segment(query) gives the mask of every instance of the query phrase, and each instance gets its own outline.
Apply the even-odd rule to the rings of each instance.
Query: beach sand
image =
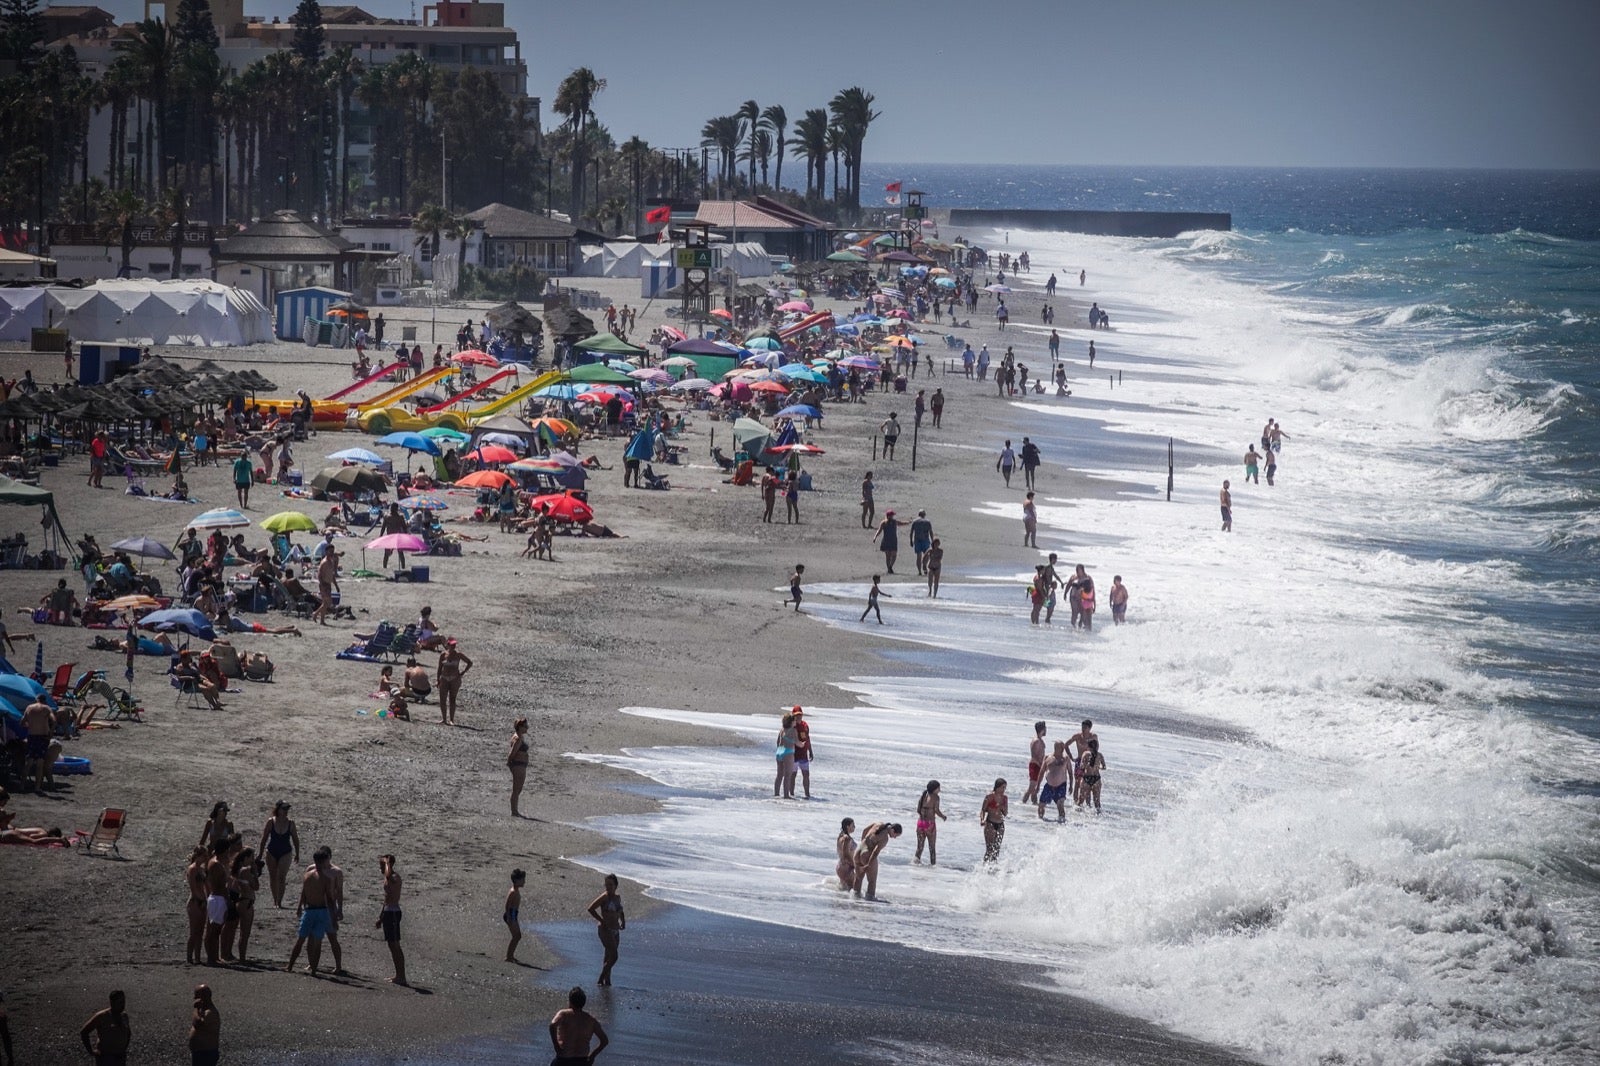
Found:
[[[622,489],[619,439],[592,448],[616,468],[589,481],[597,516],[626,539],[557,539],[554,563],[517,559],[524,538],[477,525],[462,558],[432,558],[430,584],[345,580],[341,591],[364,629],[380,619],[409,622],[424,603],[476,664],[464,683],[459,727],[437,726],[437,704],[414,705],[412,723],[377,719],[376,666],[335,660],[353,628],[306,625],[304,638],[236,635],[241,651],[266,650],[279,666],[272,685],[244,684],[222,713],[176,706],[160,660],[139,659],[134,691],[149,711],[144,724],[88,733],[66,752],[94,759],[94,775],[59,779],[57,791],[12,799],[19,823],[88,830],[104,806],[131,812],[119,859],[18,847],[0,851],[0,912],[9,915],[3,989],[21,1061],[60,1061],[77,1054],[76,1028],[116,986],[125,989],[137,1034],[131,1063],[169,1061],[182,1045],[192,984],[209,982],[224,1017],[224,1049],[234,1061],[270,1061],[276,1053],[338,1061],[479,1061],[460,1050],[492,1038],[509,1058],[545,1054],[544,1021],[598,962],[592,934],[568,925],[601,889],[596,875],[565,860],[605,849],[586,818],[646,809],[652,801],[625,774],[563,754],[727,739],[617,713],[619,706],[656,705],[732,713],[841,699],[832,682],[886,669],[874,636],[815,624],[780,606],[791,565],[804,561],[811,581],[866,581],[882,561],[857,521],[861,472],[876,471],[878,510],[934,511],[952,579],[968,566],[1033,563],[1017,523],[973,515],[969,507],[994,493],[993,456],[1001,438],[1027,433],[1027,413],[956,373],[911,385],[946,390],[945,428],[920,435],[917,471],[910,470],[911,397],[870,393],[867,404],[833,406],[815,440],[829,452],[808,462],[819,491],[801,497],[802,525],[761,525],[758,489],[727,486],[708,453],[727,428],[697,412],[669,493]],[[888,1052],[861,1051],[854,1061],[913,1059],[918,1038],[939,1046],[922,1061],[999,1061],[1029,1033],[1093,1031],[1107,1062],[1208,1062],[1185,1040],[1058,995],[1010,988],[990,1002],[970,990],[982,975],[1005,979],[996,964],[716,919],[653,903],[627,883],[631,930],[616,989],[591,1001],[617,1034],[636,1035],[643,1048],[614,1043],[610,1061],[669,1061],[679,1040],[727,1040],[727,1063],[791,1055],[799,1031],[818,1062],[838,1061],[864,1018],[880,1019]],[[328,843],[346,873],[345,978],[282,974],[293,935],[292,910],[277,912],[263,883],[248,967],[187,967],[182,869],[213,801],[225,799],[250,845],[277,798],[291,801],[304,852]],[[197,508],[128,497],[115,474],[92,490],[81,457],[45,472],[69,534],[95,533],[102,545],[134,533],[173,542]],[[283,387],[323,395],[349,382],[349,353],[282,344],[235,350],[162,349],[164,357],[259,369]],[[121,655],[88,650],[90,631],[27,626],[15,609],[34,604],[65,573],[5,571],[0,597],[12,632],[37,631],[49,666],[68,660],[121,677]],[[381,897],[377,855],[398,855],[411,991],[388,985],[388,956],[373,926]],[[961,336],[1048,369],[1044,330],[1016,328],[1039,317],[1037,295],[1011,295],[1013,328],[995,332],[987,301]],[[513,866],[528,869],[522,920],[549,933],[523,939],[524,968],[505,964],[501,903]],[[530,717],[532,756],[521,821],[509,817],[504,759],[513,717]],[[1041,473],[1040,496],[1062,501],[1108,491],[1155,491],[1093,480],[1053,457]],[[1074,380],[1083,377],[1081,311],[1057,298],[1058,324]],[[226,468],[188,470],[191,489],[208,507],[234,505]],[[0,351],[0,373],[58,380],[60,358]],[[873,433],[891,409],[909,424],[896,462],[873,461]],[[297,464],[310,473],[324,454],[368,439],[335,431],[296,446]],[[318,507],[257,485],[250,516]],[[573,283],[637,305],[635,284],[576,278]],[[0,533],[39,533],[33,511],[0,511]],[[747,988],[759,960],[777,957],[784,982]],[[746,1008],[792,1005],[766,1036]],[[389,336],[413,321],[428,348],[426,318],[395,308]],[[641,317],[640,337],[663,318],[659,302]],[[345,540],[346,568],[360,561],[360,540]],[[19,644],[18,665],[27,670],[33,648]],[[452,313],[478,318],[487,304]]]

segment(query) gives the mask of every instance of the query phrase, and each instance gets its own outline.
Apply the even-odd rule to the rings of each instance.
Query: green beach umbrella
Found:
[[[866,261],[864,257],[854,252],[847,250],[841,250],[828,255],[826,259],[833,262],[849,262],[860,263]]]
[[[566,374],[571,381],[589,384],[611,383],[616,384],[634,384],[633,380],[626,375],[601,364],[590,364],[572,368]]]
[[[284,511],[271,516],[260,523],[261,527],[273,533],[284,533],[298,531],[313,532],[318,529],[317,523],[306,514],[296,511]]]

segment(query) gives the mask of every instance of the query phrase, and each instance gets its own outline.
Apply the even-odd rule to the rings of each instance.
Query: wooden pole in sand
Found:
[[[1168,474],[1166,490],[1166,499],[1170,503],[1172,493],[1174,477],[1173,472],[1174,468],[1173,453],[1173,440],[1169,436],[1168,453]]]

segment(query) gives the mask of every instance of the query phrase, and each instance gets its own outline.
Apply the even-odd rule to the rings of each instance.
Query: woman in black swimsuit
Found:
[[[519,798],[523,790],[529,758],[529,746],[526,740],[528,721],[524,716],[514,721],[514,732],[510,745],[507,762],[512,777],[511,810],[514,817],[521,817],[518,805]]]
[[[590,904],[587,912],[598,922],[598,934],[604,949],[603,964],[597,983],[602,986],[610,986],[612,968],[618,960],[618,951],[621,931],[627,927],[622,901],[618,893],[619,879],[613,874],[607,874],[604,880],[605,891]]]
[[[288,816],[290,804],[280,799],[275,805],[273,814],[265,824],[257,852],[264,856],[269,874],[270,889],[277,907],[282,909],[287,877],[292,867],[288,856],[293,855],[293,867],[297,867],[300,861],[299,842],[295,824]]]
[[[1092,798],[1096,814],[1100,813],[1101,771],[1106,768],[1106,761],[1099,751],[1097,738],[1088,741],[1088,752],[1084,757],[1081,766],[1082,774],[1078,805],[1081,806]]]

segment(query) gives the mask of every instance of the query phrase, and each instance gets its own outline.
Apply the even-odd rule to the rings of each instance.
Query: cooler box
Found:
[[[430,568],[426,566],[413,565],[410,569],[411,579],[412,583],[427,583],[430,579]]]

